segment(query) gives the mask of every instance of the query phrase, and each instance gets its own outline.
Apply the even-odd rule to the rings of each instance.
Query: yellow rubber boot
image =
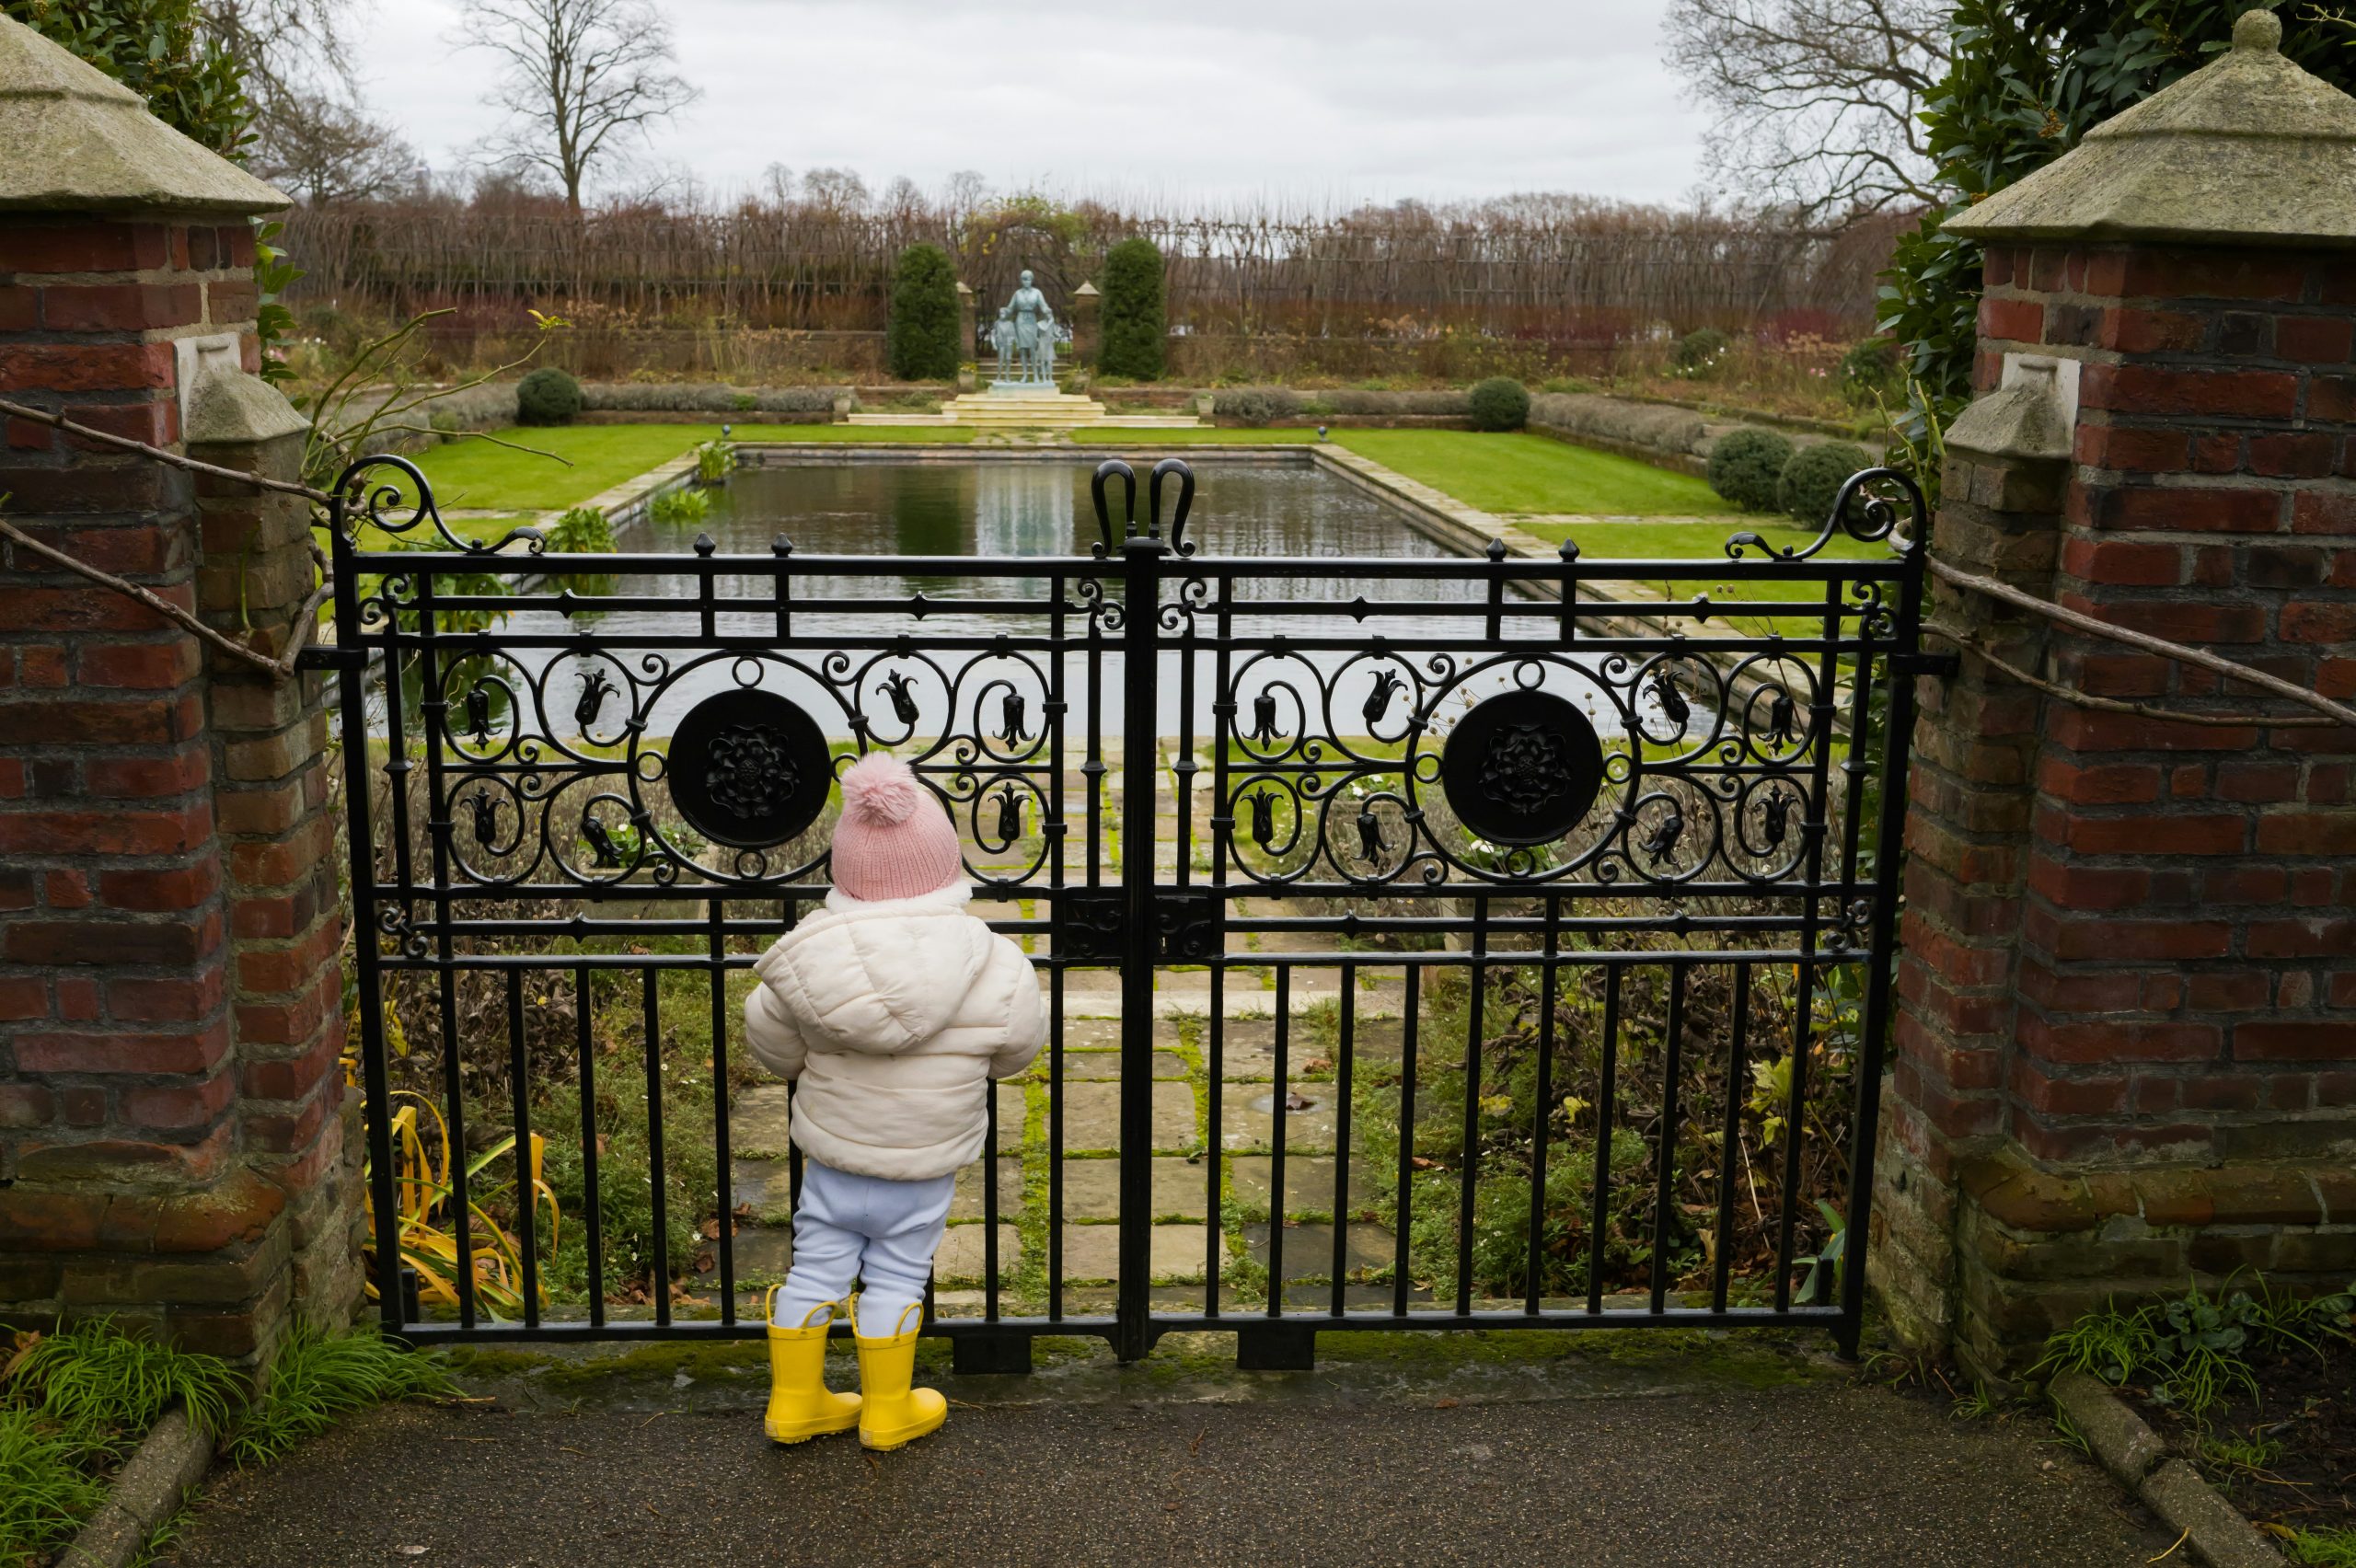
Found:
[[[911,1387],[918,1332],[910,1322],[912,1315],[920,1321],[922,1306],[915,1303],[904,1310],[893,1334],[870,1338],[859,1332],[854,1302],[854,1333],[864,1403],[859,1416],[860,1442],[869,1450],[893,1450],[941,1428],[946,1417],[947,1401],[934,1389]]]
[[[834,1317],[834,1303],[813,1308],[801,1327],[784,1328],[774,1322],[775,1286],[771,1288],[766,1309],[770,1319],[768,1333],[772,1386],[765,1418],[765,1432],[770,1440],[782,1446],[848,1430],[860,1422],[862,1402],[860,1395],[831,1392],[826,1389],[823,1378],[828,1326]]]

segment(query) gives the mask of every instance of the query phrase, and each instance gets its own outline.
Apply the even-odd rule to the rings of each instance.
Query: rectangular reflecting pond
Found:
[[[929,617],[841,606],[839,603],[921,596],[930,604],[1004,602],[1003,607],[954,613],[959,634],[1037,633],[1051,585],[1046,559],[1084,557],[1102,537],[1090,493],[1095,456],[1068,459],[836,461],[746,466],[711,494],[710,513],[694,524],[644,524],[621,541],[629,552],[689,554],[705,536],[720,555],[770,556],[782,540],[796,557],[892,556],[1042,560],[1038,575],[807,575],[792,579],[792,627],[798,637],[834,634],[866,642],[904,631],[921,643]],[[1438,559],[1451,552],[1415,528],[1401,509],[1313,466],[1210,462],[1195,466],[1198,487],[1186,536],[1204,558]],[[1255,632],[1332,635],[1334,618],[1284,615],[1283,604],[1352,598],[1472,601],[1480,590],[1465,581],[1347,581],[1336,576],[1268,576],[1244,583],[1239,596],[1270,604],[1270,613],[1252,617]],[[519,610],[510,627],[520,633],[593,628],[606,650],[628,650],[633,636],[678,628],[676,614],[633,609],[566,617],[551,608]],[[1370,640],[1461,632],[1461,624],[1373,609],[1352,624]],[[658,732],[696,699],[728,684],[722,664],[686,678],[653,717]],[[693,600],[694,579],[635,576],[612,580],[614,594]],[[766,577],[722,577],[719,595],[765,605],[771,591]],[[770,609],[722,608],[715,623],[722,631],[749,632],[771,622]],[[1161,694],[1159,732],[1176,733],[1179,698],[1172,682]],[[552,671],[548,698],[560,707],[584,678]],[[1368,676],[1357,670],[1343,675],[1336,699],[1356,705]],[[1104,651],[1102,681],[1117,690],[1122,664],[1115,640]],[[833,739],[851,735],[849,721],[819,705],[821,722]],[[915,722],[918,733],[941,723],[946,713],[924,712]],[[1207,694],[1197,702],[1196,732],[1208,730]],[[1103,717],[1107,734],[1121,732],[1116,703]],[[1340,665],[1347,655],[1319,653],[1318,665]],[[1118,486],[1111,495],[1115,530],[1122,522]]]

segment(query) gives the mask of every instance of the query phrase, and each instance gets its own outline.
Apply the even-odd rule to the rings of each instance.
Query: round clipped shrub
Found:
[[[1672,367],[1678,375],[1697,379],[1711,374],[1729,345],[1729,340],[1724,332],[1709,328],[1703,328],[1684,335],[1672,349]]]
[[[891,294],[886,336],[887,362],[892,374],[904,381],[955,380],[964,351],[961,340],[955,271],[947,253],[938,245],[919,243],[908,246],[898,257]]]
[[[525,425],[555,425],[570,423],[582,410],[584,399],[578,379],[560,368],[544,366],[529,373],[516,386],[516,422]]]
[[[1498,432],[1522,430],[1528,420],[1531,400],[1528,390],[1520,382],[1503,376],[1484,379],[1472,388],[1470,398],[1471,423],[1476,431]]]
[[[1793,444],[1787,438],[1770,431],[1746,427],[1729,432],[1715,442],[1708,458],[1707,481],[1717,495],[1749,512],[1771,512],[1777,508],[1779,480],[1793,454]]]
[[[1862,448],[1849,443],[1829,442],[1801,448],[1791,456],[1779,478],[1777,505],[1795,519],[1812,526],[1820,526],[1831,513],[1838,490],[1852,475],[1874,466],[1871,456]]]
[[[1153,242],[1141,236],[1120,241],[1106,251],[1100,313],[1102,341],[1098,365],[1103,374],[1144,381],[1157,380],[1164,371],[1164,346],[1167,333],[1163,257]]]
[[[1838,385],[1845,401],[1857,409],[1875,407],[1877,400],[1892,398],[1899,389],[1900,346],[1893,338],[1875,337],[1857,342],[1844,353],[1837,371]]]

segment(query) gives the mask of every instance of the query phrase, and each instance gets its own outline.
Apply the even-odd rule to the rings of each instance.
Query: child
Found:
[[[1046,1024],[1033,968],[1017,946],[969,913],[959,840],[948,816],[907,765],[878,753],[845,770],[826,905],[783,936],[755,967],[759,982],[745,1000],[746,1040],[754,1055],[774,1073],[797,1083],[791,1135],[806,1158],[788,1281],[771,1294],[768,1332],[773,1385],[765,1426],[771,1440],[789,1444],[857,1425],[867,1448],[894,1449],[941,1426],[947,1403],[935,1390],[910,1388],[921,1303],[960,1170],[983,1151],[987,1080],[1021,1073],[1045,1042]],[[827,1326],[858,1277],[854,1327],[862,1395],[830,1394],[822,1378]]]

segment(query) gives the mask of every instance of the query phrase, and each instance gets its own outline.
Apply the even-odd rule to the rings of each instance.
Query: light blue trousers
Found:
[[[818,1306],[841,1300],[860,1281],[857,1332],[872,1338],[895,1334],[907,1308],[922,1300],[954,1192],[954,1173],[920,1181],[901,1181],[846,1173],[814,1160],[806,1160],[795,1219],[792,1258],[787,1280],[776,1297],[773,1320],[781,1326],[801,1327]]]

